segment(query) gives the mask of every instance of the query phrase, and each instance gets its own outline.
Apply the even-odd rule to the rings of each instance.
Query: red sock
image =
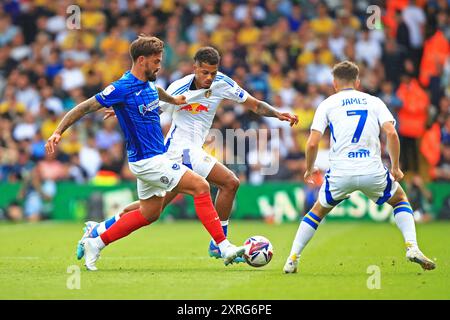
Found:
[[[205,193],[194,197],[194,203],[196,212],[198,217],[204,226],[218,245],[221,242],[227,238],[224,233],[217,213],[213,205],[211,197],[209,193]]]
[[[131,211],[124,215],[102,234],[100,236],[105,245],[127,236],[127,235],[136,230],[151,223],[141,214],[140,209],[135,209],[137,210]]]

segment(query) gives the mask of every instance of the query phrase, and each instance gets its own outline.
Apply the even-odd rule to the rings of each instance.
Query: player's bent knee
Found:
[[[393,196],[386,202],[392,206],[393,206],[400,202],[406,201],[407,202],[409,201],[407,196],[405,192],[401,186],[400,185],[397,189],[397,190]]]
[[[210,192],[210,186],[206,179],[205,179],[202,177],[198,176],[194,182],[193,183],[193,194],[194,196]]]
[[[311,211],[319,217],[322,218],[326,216],[334,207],[326,207],[322,205],[319,201],[316,201],[316,202],[311,210]]]
[[[230,174],[224,182],[220,187],[220,189],[229,191],[235,193],[238,189],[240,185],[240,181],[239,180],[234,174]]]
[[[161,212],[146,212],[142,211],[141,210],[142,214],[149,223],[152,223],[158,220],[160,216]]]

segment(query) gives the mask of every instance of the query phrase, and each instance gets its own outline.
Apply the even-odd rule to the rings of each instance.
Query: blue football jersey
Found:
[[[153,157],[153,156],[164,153],[165,149],[159,114],[159,98],[157,89],[154,83],[137,79],[129,70],[121,78],[105,88],[103,91],[95,95],[98,102],[105,107],[113,107],[119,123],[124,133],[129,161],[133,162]]]

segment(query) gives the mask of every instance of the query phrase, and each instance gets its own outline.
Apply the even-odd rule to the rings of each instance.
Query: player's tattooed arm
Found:
[[[55,131],[57,133],[62,134],[74,123],[80,119],[84,116],[89,113],[94,112],[104,107],[100,104],[94,96],[82,102],[69,111],[63,118]]]
[[[298,119],[297,116],[289,113],[281,113],[275,108],[266,102],[257,99],[251,96],[250,95],[243,104],[259,115],[267,117],[275,117],[282,121],[289,121],[291,126],[292,126],[298,123]]]
[[[164,102],[166,102],[175,105],[179,105],[186,104],[186,97],[182,95],[174,96],[172,96],[169,94],[162,88],[158,86],[156,86],[158,91],[159,99]]]
[[[278,118],[280,114],[276,109],[264,101],[258,101],[255,112],[260,115],[268,117],[276,117]]]
[[[82,102],[72,109],[65,115],[52,135],[49,137],[45,146],[47,153],[51,153],[55,152],[56,146],[61,139],[61,135],[74,123],[85,115],[89,113],[94,112],[104,107],[97,101],[95,97],[92,97]]]

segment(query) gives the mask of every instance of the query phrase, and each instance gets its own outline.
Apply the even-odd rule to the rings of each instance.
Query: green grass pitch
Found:
[[[261,235],[268,237],[274,246],[274,259],[264,268],[253,268],[245,264],[224,266],[222,261],[207,257],[208,235],[199,221],[158,222],[134,233],[106,248],[97,264],[99,271],[89,273],[75,257],[75,245],[81,235],[82,224],[48,222],[37,224],[0,224],[0,299],[257,299],[450,299],[450,222],[438,222],[417,226],[419,243],[424,253],[437,262],[437,270],[424,272],[418,265],[406,261],[402,237],[395,225],[360,222],[324,222],[304,252],[298,274],[283,274],[282,269],[298,225],[294,223],[279,225],[268,225],[261,222],[231,220],[229,240],[237,244],[242,243],[248,236]],[[66,272],[72,264],[80,267],[80,289],[67,289],[67,281],[74,274]],[[380,289],[368,289],[367,282],[372,273],[368,273],[368,267],[374,265],[380,268]]]

